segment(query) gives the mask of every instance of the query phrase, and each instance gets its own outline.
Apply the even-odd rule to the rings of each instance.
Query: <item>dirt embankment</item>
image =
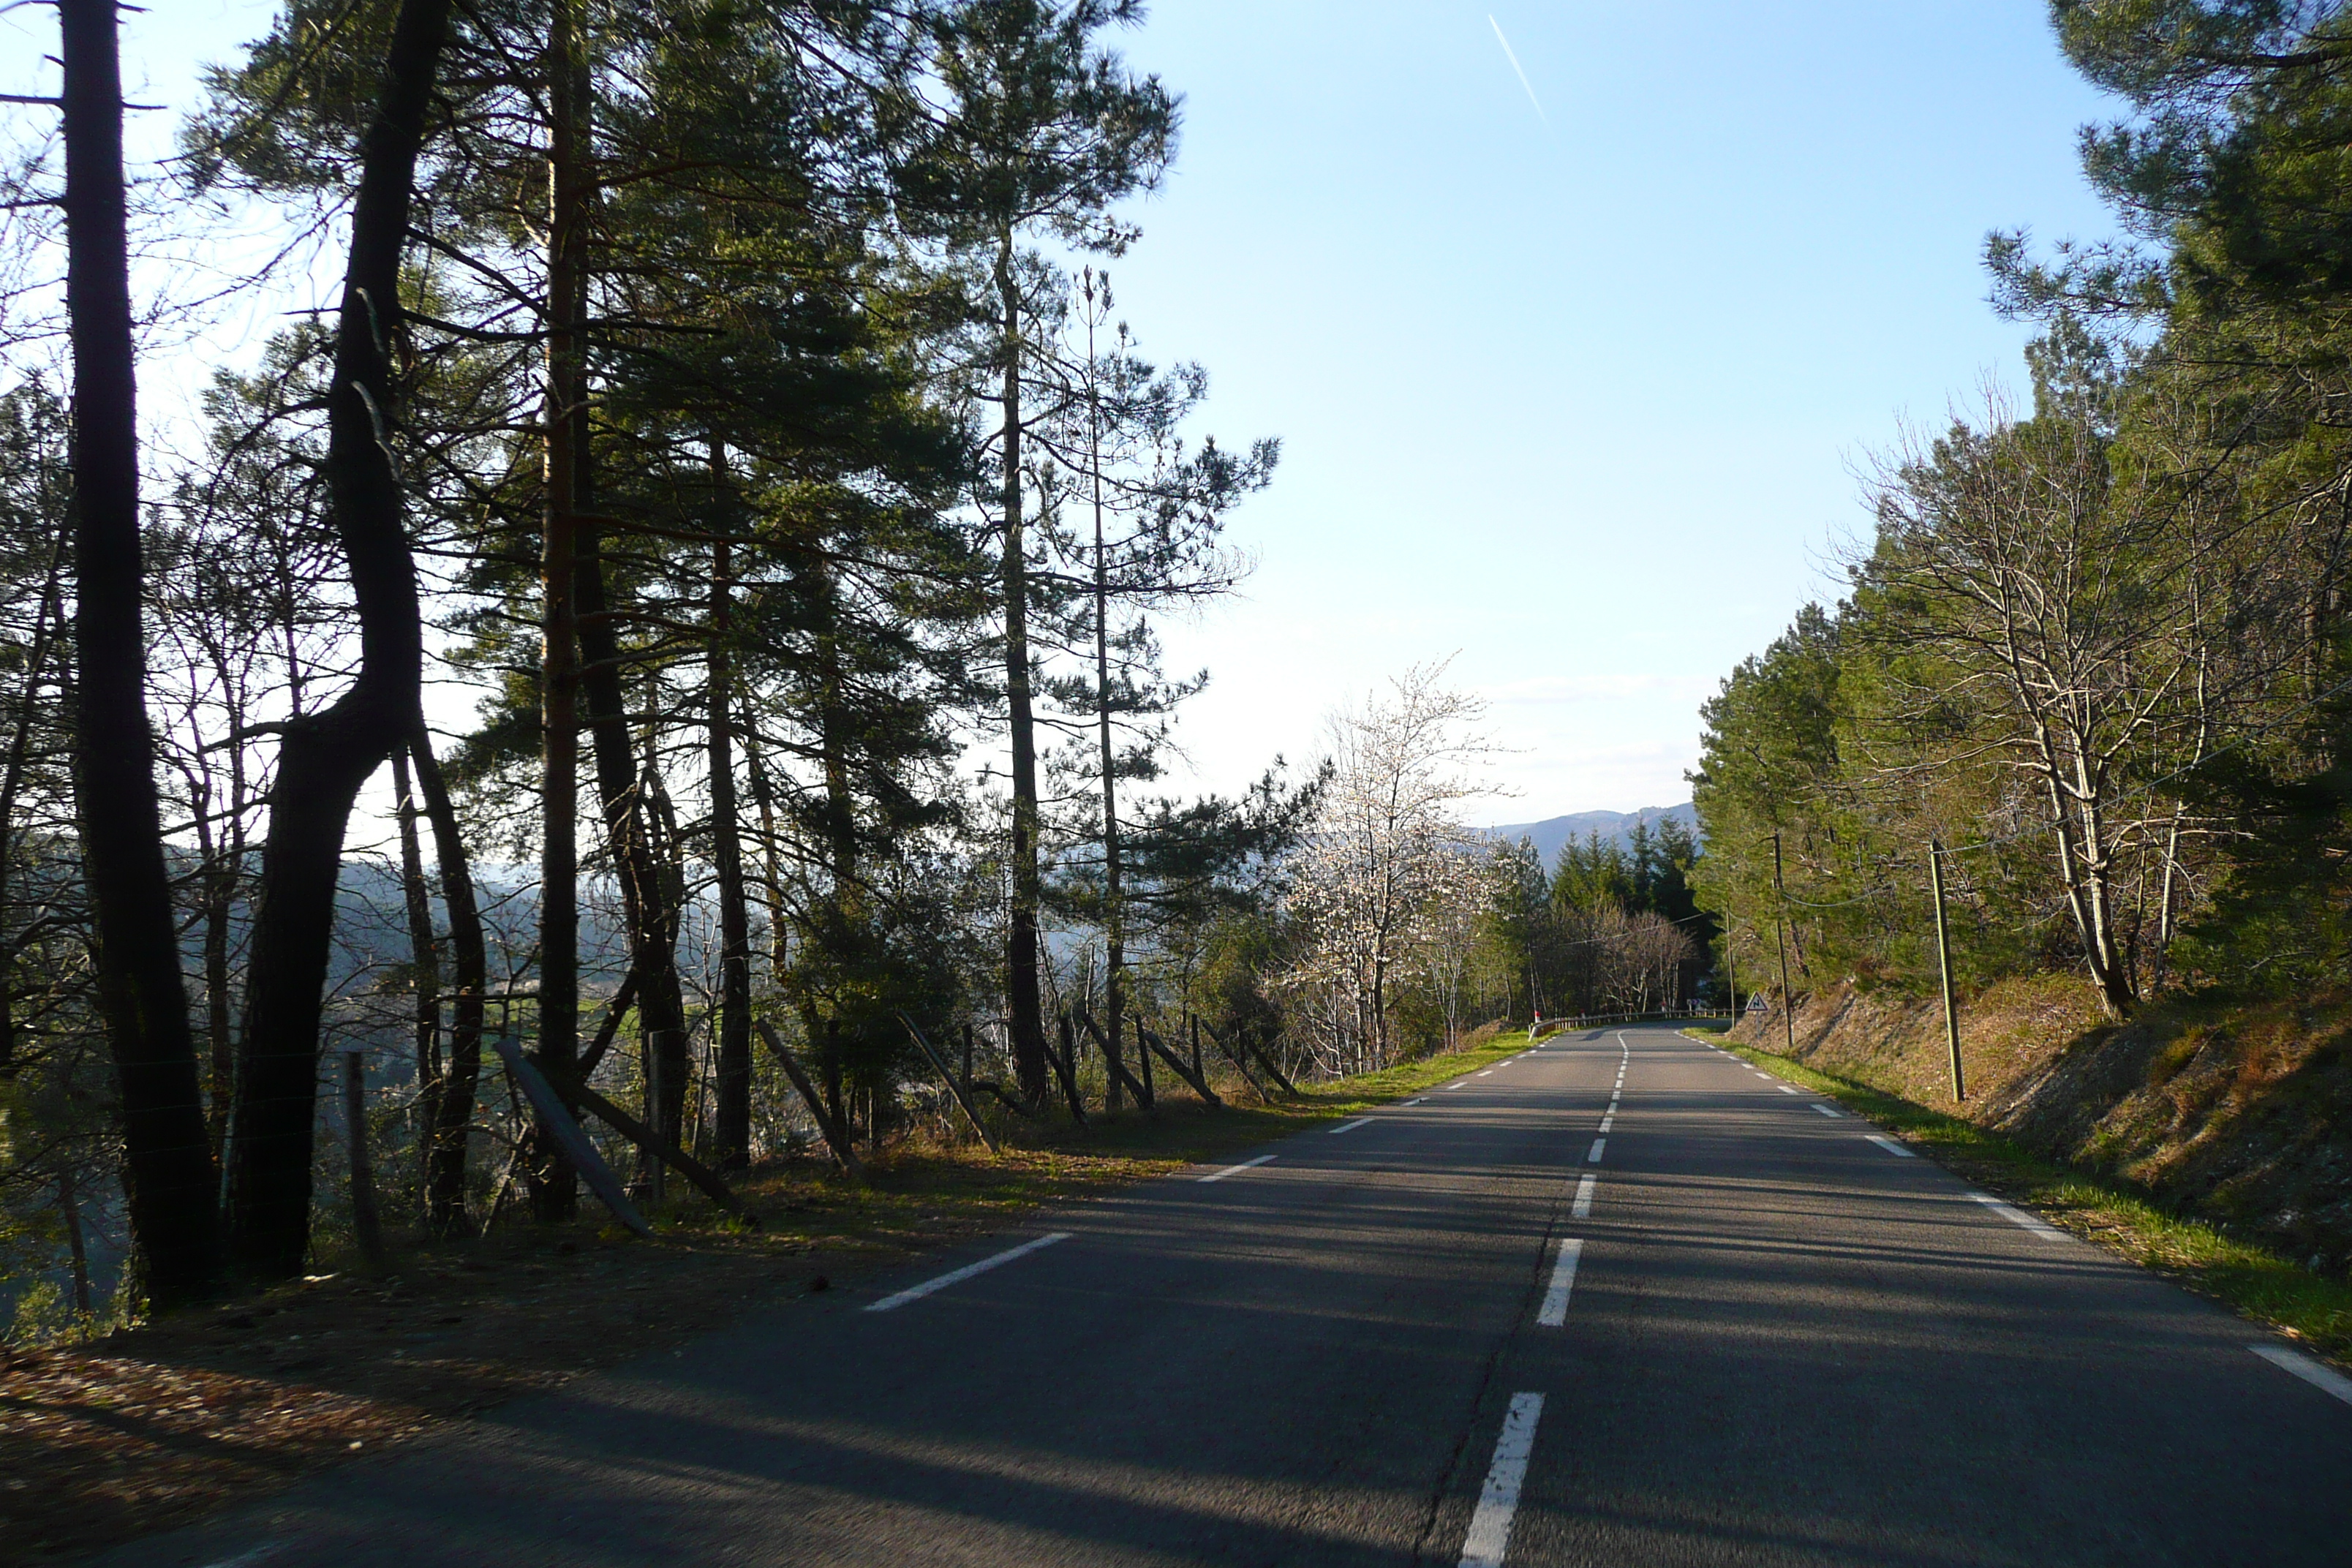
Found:
[[[1797,1058],[1808,1065],[1972,1121],[2042,1155],[2137,1185],[2165,1206],[2216,1222],[2334,1274],[2352,1264],[2352,1001],[2341,996],[2239,1006],[2184,1000],[2155,1004],[2121,1026],[2103,1018],[2084,982],[2072,975],[2006,981],[1960,1006],[1967,1103],[1953,1101],[1940,1004],[1885,990],[1864,992],[1848,981],[1802,999],[1793,1021]],[[1776,1052],[1786,1049],[1782,1017],[1749,1013],[1733,1033],[1741,1042]]]

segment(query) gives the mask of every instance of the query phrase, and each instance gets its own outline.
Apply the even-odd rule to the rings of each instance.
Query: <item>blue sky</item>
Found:
[[[1933,426],[1989,374],[2013,378],[2025,330],[1991,315],[1977,256],[1987,229],[2023,224],[2045,237],[2110,231],[2074,164],[2074,128],[2112,111],[2064,67],[2040,0],[1463,5],[1427,0],[1163,0],[1118,46],[1186,97],[1183,147],[1163,192],[1136,205],[1145,238],[1111,268],[1123,312],[1156,356],[1200,360],[1213,375],[1207,428],[1229,441],[1279,435],[1286,452],[1274,488],[1238,514],[1235,539],[1261,561],[1244,595],[1169,632],[1173,664],[1213,672],[1181,730],[1201,784],[1234,788],[1276,753],[1311,754],[1324,714],[1412,664],[1453,656],[1454,679],[1490,697],[1500,780],[1518,792],[1485,813],[1493,821],[1678,802],[1696,751],[1696,706],[1737,659],[1763,647],[1806,599],[1832,590],[1834,545],[1863,524],[1854,472],[1909,419]],[[129,78],[154,100],[189,103],[193,65],[261,32],[272,7],[245,0],[181,0],[125,18]],[[47,12],[0,21],[0,53],[49,39]],[[1543,107],[1540,118],[1495,37],[1500,24]]]
[[[2024,224],[2046,237],[2110,232],[2074,162],[2074,128],[2113,110],[2064,67],[2039,0],[1468,5],[1162,0],[1126,52],[1186,94],[1185,142],[1164,193],[1139,207],[1145,240],[1113,269],[1122,304],[1150,347],[1209,367],[1214,429],[1285,438],[1284,469],[1237,526],[1263,562],[1245,598],[1170,638],[1180,660],[1213,670],[1182,731],[1204,774],[1225,785],[1275,751],[1306,752],[1320,713],[1412,662],[1454,655],[1458,682],[1487,693],[1517,798],[1492,805],[1496,821],[1680,801],[1696,749],[1698,701],[1825,588],[1834,543],[1864,523],[1853,473],[1910,418],[1935,425],[1989,373],[2011,375],[2027,331],[1991,315],[1978,257],[1987,229]],[[1550,122],[1538,118],[1496,37],[1489,14],[1507,35]]]

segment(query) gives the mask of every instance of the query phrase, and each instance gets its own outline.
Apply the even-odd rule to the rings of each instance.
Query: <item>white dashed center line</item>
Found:
[[[1374,1119],[1370,1117],[1361,1117],[1329,1130],[1330,1135],[1339,1135],[1368,1124]]]
[[[1597,1176],[1588,1173],[1580,1178],[1572,1207],[1572,1217],[1579,1219],[1590,1218],[1597,1183]]]
[[[1881,1134],[1865,1134],[1866,1139],[1888,1152],[1900,1157],[1910,1158],[1916,1157],[1913,1152],[1895,1140]]]
[[[1794,1087],[1782,1083],[1780,1087],[1781,1092],[1796,1095],[1803,1092]]]
[[[1072,1233],[1055,1232],[1047,1234],[974,1263],[902,1290],[867,1306],[865,1310],[870,1312],[888,1311],[971,1278],[999,1267],[1069,1237]]]
[[[1830,1118],[1838,1118],[1843,1114],[1836,1110],[1823,1103],[1814,1102],[1811,1108],[1817,1112]]]
[[[2057,1240],[2064,1238],[2064,1233],[2046,1223],[2038,1216],[1986,1194],[1972,1193],[1968,1195],[1975,1202],[1983,1205],[2012,1224],[2040,1236],[2046,1239]]]
[[[268,1543],[205,1565],[204,1568],[255,1568],[288,1549],[292,1542],[279,1542]]]
[[[1201,1183],[1211,1183],[1223,1180],[1239,1173],[1266,1163],[1278,1157],[1274,1154],[1266,1154],[1198,1178]]]
[[[1538,1321],[1540,1326],[1559,1327],[1563,1325],[1583,1243],[1580,1238],[1566,1238],[1560,1242],[1553,1273],[1538,1313]]]
[[[1587,1163],[1599,1163],[1601,1160],[1605,1142],[1605,1138],[1596,1137],[1590,1149],[1587,1158]]]
[[[1596,1130],[1601,1133],[1605,1134],[1611,1131],[1613,1121],[1613,1112],[1603,1116]]]
[[[1459,1568],[1501,1568],[1544,1401],[1541,1393],[1523,1392],[1513,1395],[1482,1491],[1466,1534]]]
[[[1402,1102],[1402,1107],[1409,1107],[1418,1105],[1425,1102],[1427,1096],[1423,1096]]]

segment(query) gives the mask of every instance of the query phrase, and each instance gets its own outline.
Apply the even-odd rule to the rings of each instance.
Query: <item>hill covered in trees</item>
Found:
[[[2338,324],[2352,252],[2330,218],[2348,177],[2316,150],[2352,120],[2352,22],[2340,6],[2170,3],[2145,6],[2059,4],[2058,36],[2076,68],[2130,103],[2133,117],[2084,132],[2084,168],[2136,237],[2131,246],[2036,250],[2021,235],[1995,234],[1986,253],[2000,308],[2043,328],[2026,353],[2026,394],[1989,394],[1974,413],[1880,456],[1867,487],[1875,528],[1847,559],[1848,594],[1834,605],[1808,607],[1769,648],[1741,664],[1709,704],[1694,795],[1710,851],[1694,874],[1701,901],[1731,921],[1742,963],[1760,973],[1776,922],[1785,929],[1801,988],[1851,975],[1919,988],[1935,983],[1930,857],[1943,870],[1956,970],[1964,987],[2046,968],[2077,972],[2111,1017],[2180,986],[2271,995],[2339,985],[2347,954],[2346,749],[2352,648],[2346,593],[2352,457],[2340,430],[2352,363]]]
[[[1500,842],[1526,839],[1547,864],[1552,863],[1570,841],[1582,842],[1592,836],[1622,850],[1631,848],[1633,829],[1642,826],[1654,835],[1666,821],[1675,822],[1696,840],[1700,836],[1700,826],[1695,805],[1686,803],[1668,807],[1646,807],[1627,813],[1601,810],[1575,813],[1531,823],[1502,825],[1486,830],[1488,836]]]
[[[2341,1071],[2352,889],[2352,454],[2343,414],[2352,400],[2352,238],[2340,221],[2352,177],[2339,153],[2352,117],[2352,16],[2339,4],[2058,0],[2052,12],[2067,58],[2126,111],[2082,133],[2083,167],[2125,225],[2121,244],[2036,246],[2020,232],[1991,235],[1984,255],[2000,310],[2037,325],[2020,393],[1987,392],[1969,414],[1881,454],[1867,474],[1873,528],[1847,554],[1844,595],[1805,609],[1710,700],[1693,794],[1709,850],[1690,874],[1698,902],[1723,921],[1740,974],[1778,992],[1784,956],[1792,993],[1757,1039],[1979,1120],[2066,1162],[2124,1173],[2162,1199],[2260,1229],[2318,1268],[2352,1256]],[[1958,1007],[1958,1047],[1948,1047],[1938,972],[1947,952]]]

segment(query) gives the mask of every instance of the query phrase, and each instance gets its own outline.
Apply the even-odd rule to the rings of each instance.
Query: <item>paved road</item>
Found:
[[[300,1565],[1037,1564],[2343,1563],[2352,1560],[2352,1401],[2252,1352],[2284,1344],[2153,1278],[1983,1201],[1931,1163],[1872,1142],[1867,1126],[1669,1029],[1625,1029],[1564,1039],[1401,1107],[1258,1150],[1257,1163],[1155,1183],[878,1283],[757,1314],[729,1333],[505,1410],[452,1437],[336,1470],[266,1506],[113,1555],[108,1563]]]

